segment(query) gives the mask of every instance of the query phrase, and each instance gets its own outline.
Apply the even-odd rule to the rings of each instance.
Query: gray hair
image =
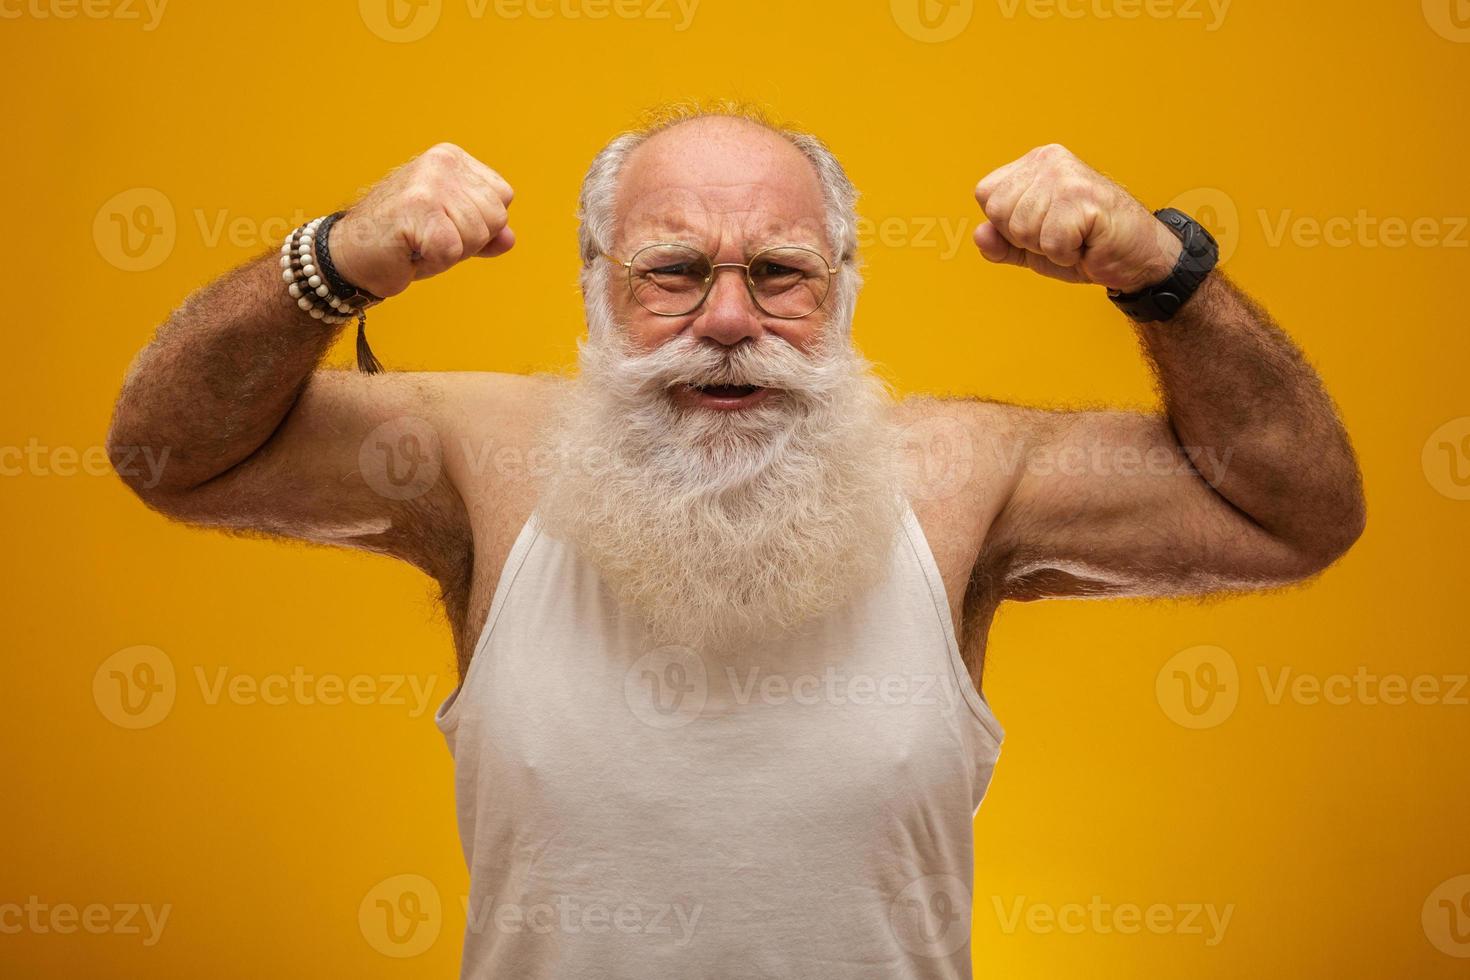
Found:
[[[811,163],[820,185],[824,203],[826,231],[838,269],[829,302],[835,319],[845,334],[850,328],[861,283],[857,242],[856,190],[836,156],[820,138],[775,120],[764,108],[746,103],[724,100],[711,103],[681,102],[658,106],[644,113],[640,125],[613,138],[595,156],[583,180],[578,206],[579,240],[582,264],[580,281],[590,327],[600,322],[610,322],[609,277],[598,269],[611,264],[599,261],[603,253],[612,250],[615,233],[615,195],[619,177],[630,154],[656,133],[693,119],[716,117],[741,119],[758,125],[787,139]],[[593,315],[594,306],[603,316]]]

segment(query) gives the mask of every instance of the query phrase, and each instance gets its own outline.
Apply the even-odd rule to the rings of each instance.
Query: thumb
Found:
[[[1003,264],[1024,265],[1026,252],[1010,243],[991,222],[983,222],[975,231],[974,240],[984,258],[993,263]]]

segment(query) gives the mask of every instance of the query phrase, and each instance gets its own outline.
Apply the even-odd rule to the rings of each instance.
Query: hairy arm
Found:
[[[118,467],[125,480],[150,506],[176,519],[207,526],[256,531],[383,552],[414,562],[449,588],[461,588],[470,554],[468,517],[452,476],[464,462],[444,456],[472,416],[497,411],[513,398],[519,379],[490,375],[434,374],[363,375],[317,369],[340,327],[327,325],[303,312],[284,289],[276,254],[246,264],[195,293],[171,316],[132,364],[118,399],[108,442],[114,460],[122,461],[138,446],[165,460],[156,474]],[[435,148],[385,179],[333,230],[333,249],[344,276],[379,295],[390,296],[468,256],[501,254],[511,244],[504,214],[510,191],[497,176],[456,148]]]
[[[1296,581],[1321,571],[1347,550],[1363,530],[1365,514],[1360,478],[1349,440],[1315,370],[1268,314],[1216,270],[1170,322],[1134,325],[1162,392],[1162,412],[1054,412],[972,404],[967,411],[1001,465],[990,484],[1001,492],[985,534],[982,566],[1005,596],[1024,599],[1061,595],[1165,595],[1266,587]],[[1054,278],[1131,290],[1163,278],[1178,256],[1177,239],[1127,193],[1058,147],[1046,147],[986,178],[976,190],[989,221],[975,232],[978,246],[990,261],[1024,266]]]
[[[1355,541],[1364,526],[1364,507],[1357,467],[1345,432],[1316,374],[1293,343],[1260,308],[1217,273],[1172,322],[1137,327],[1159,382],[1165,409],[1161,413],[1105,412],[1058,413],[1012,409],[1012,444],[999,455],[1015,463],[1013,487],[988,539],[989,558],[1004,569],[1005,593],[1020,598],[1084,594],[1165,595],[1269,587],[1305,578],[1327,567]]]

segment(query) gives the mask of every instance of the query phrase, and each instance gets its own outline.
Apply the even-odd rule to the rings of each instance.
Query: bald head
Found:
[[[684,121],[656,132],[629,154],[616,186],[614,216],[616,246],[627,252],[654,241],[679,241],[697,246],[720,261],[741,262],[763,247],[778,244],[805,244],[830,257],[834,254],[827,236],[826,206],[821,183],[811,160],[785,136],[755,122],[735,117],[710,116]]]
[[[837,336],[848,336],[861,280],[857,266],[855,190],[836,157],[819,138],[777,122],[759,107],[723,102],[711,104],[678,103],[649,110],[640,127],[615,137],[595,156],[583,182],[579,204],[579,243],[583,267],[580,278],[590,332],[606,331],[637,318],[647,347],[683,327],[677,317],[670,323],[637,309],[613,272],[642,245],[658,242],[689,243],[719,262],[743,263],[764,247],[787,244],[808,246],[837,268],[826,303],[810,321],[789,321],[788,340],[801,344],[800,330],[814,331],[822,323],[835,324]],[[738,298],[740,278],[721,274],[709,299]],[[742,332],[733,303],[718,333],[729,338]]]

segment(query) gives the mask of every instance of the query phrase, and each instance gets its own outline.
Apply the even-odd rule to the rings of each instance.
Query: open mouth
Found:
[[[687,384],[680,386],[678,392],[680,401],[687,405],[726,410],[749,407],[764,399],[772,390],[754,385],[699,385]]]

